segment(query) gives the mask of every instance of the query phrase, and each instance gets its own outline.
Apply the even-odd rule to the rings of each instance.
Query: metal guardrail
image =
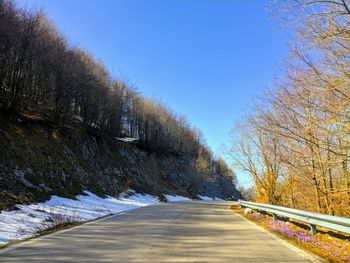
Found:
[[[242,207],[250,208],[254,210],[263,211],[272,214],[274,217],[279,216],[297,220],[306,223],[310,224],[312,234],[316,234],[317,232],[316,226],[324,227],[328,229],[350,234],[350,218],[341,217],[322,214],[304,211],[285,207],[266,204],[262,204],[240,200],[238,201]]]

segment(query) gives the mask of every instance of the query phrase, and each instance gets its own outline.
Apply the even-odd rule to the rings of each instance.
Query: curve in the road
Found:
[[[231,211],[229,202],[197,202],[182,202],[157,205],[145,207],[122,214],[113,216],[84,225],[26,242],[18,246],[0,251],[0,261],[5,262],[140,262],[254,262],[317,262],[321,260],[276,237]]]

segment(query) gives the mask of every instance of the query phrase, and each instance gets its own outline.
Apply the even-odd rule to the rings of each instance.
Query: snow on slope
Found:
[[[115,139],[120,141],[127,142],[135,142],[139,140],[138,138],[124,137],[123,138],[115,137]]]
[[[215,197],[214,198],[212,197],[198,195],[198,196],[201,200],[208,201],[224,201],[223,199]]]
[[[11,211],[4,211],[0,213],[0,245],[13,241],[26,239],[35,236],[37,231],[50,224],[50,219],[58,216],[59,220],[72,221],[90,221],[107,215],[129,210],[153,204],[160,203],[157,197],[149,195],[134,194],[130,196],[123,193],[119,199],[111,197],[101,198],[90,192],[86,191],[86,195],[78,195],[75,200],[56,196],[52,196],[50,200],[41,203],[28,205],[18,205],[19,210]],[[168,202],[190,200],[188,198],[177,196],[166,195]]]
[[[170,202],[183,201],[187,201],[192,200],[186,197],[180,196],[169,195],[165,195],[169,203]]]

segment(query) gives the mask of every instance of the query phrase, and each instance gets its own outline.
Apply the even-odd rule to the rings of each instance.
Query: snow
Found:
[[[165,195],[167,199],[169,202],[184,201],[189,201],[190,199],[186,197],[180,196],[169,195]]]
[[[198,196],[201,200],[208,201],[213,201],[213,198],[211,197],[199,195]]]
[[[19,210],[9,211],[2,211],[0,214],[0,245],[13,241],[26,239],[35,236],[39,230],[51,225],[52,225],[52,218],[62,221],[79,221],[81,222],[93,220],[104,216],[130,210],[149,205],[160,203],[157,197],[149,195],[142,195],[132,191],[132,196],[122,193],[119,199],[108,196],[105,198],[101,198],[90,192],[86,191],[84,195],[80,195],[76,196],[76,200],[54,196],[48,201],[40,203],[28,205],[18,205]],[[190,199],[180,196],[166,195],[169,202],[190,200]]]
[[[199,195],[198,196],[201,200],[208,201],[224,201],[223,199],[216,197],[211,197]]]
[[[134,142],[140,140],[138,138],[124,137],[122,138],[116,137],[117,140],[125,142]]]

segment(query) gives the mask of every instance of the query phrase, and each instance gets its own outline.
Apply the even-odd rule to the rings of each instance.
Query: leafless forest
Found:
[[[272,14],[277,15],[282,27],[293,25],[296,29],[296,35],[290,43],[290,55],[282,72],[276,79],[274,86],[256,102],[254,113],[250,114],[243,123],[237,125],[233,138],[230,153],[238,168],[251,175],[255,184],[255,199],[260,202],[275,204],[335,215],[350,216],[350,178],[349,174],[350,120],[350,17],[349,2],[341,0],[327,1],[309,1],[288,0],[272,2]]]
[[[44,121],[49,125],[70,125],[79,123],[81,127],[98,136],[109,136],[138,138],[141,145],[161,154],[171,153],[196,158],[196,170],[201,174],[216,172],[230,176],[235,176],[222,159],[215,159],[212,152],[206,145],[199,130],[193,128],[184,116],[179,116],[166,106],[154,100],[144,97],[134,88],[126,83],[111,76],[107,69],[90,54],[79,48],[72,46],[55,27],[48,17],[41,12],[19,9],[13,0],[0,0],[0,107],[10,114],[18,114],[36,116],[40,121]]]

